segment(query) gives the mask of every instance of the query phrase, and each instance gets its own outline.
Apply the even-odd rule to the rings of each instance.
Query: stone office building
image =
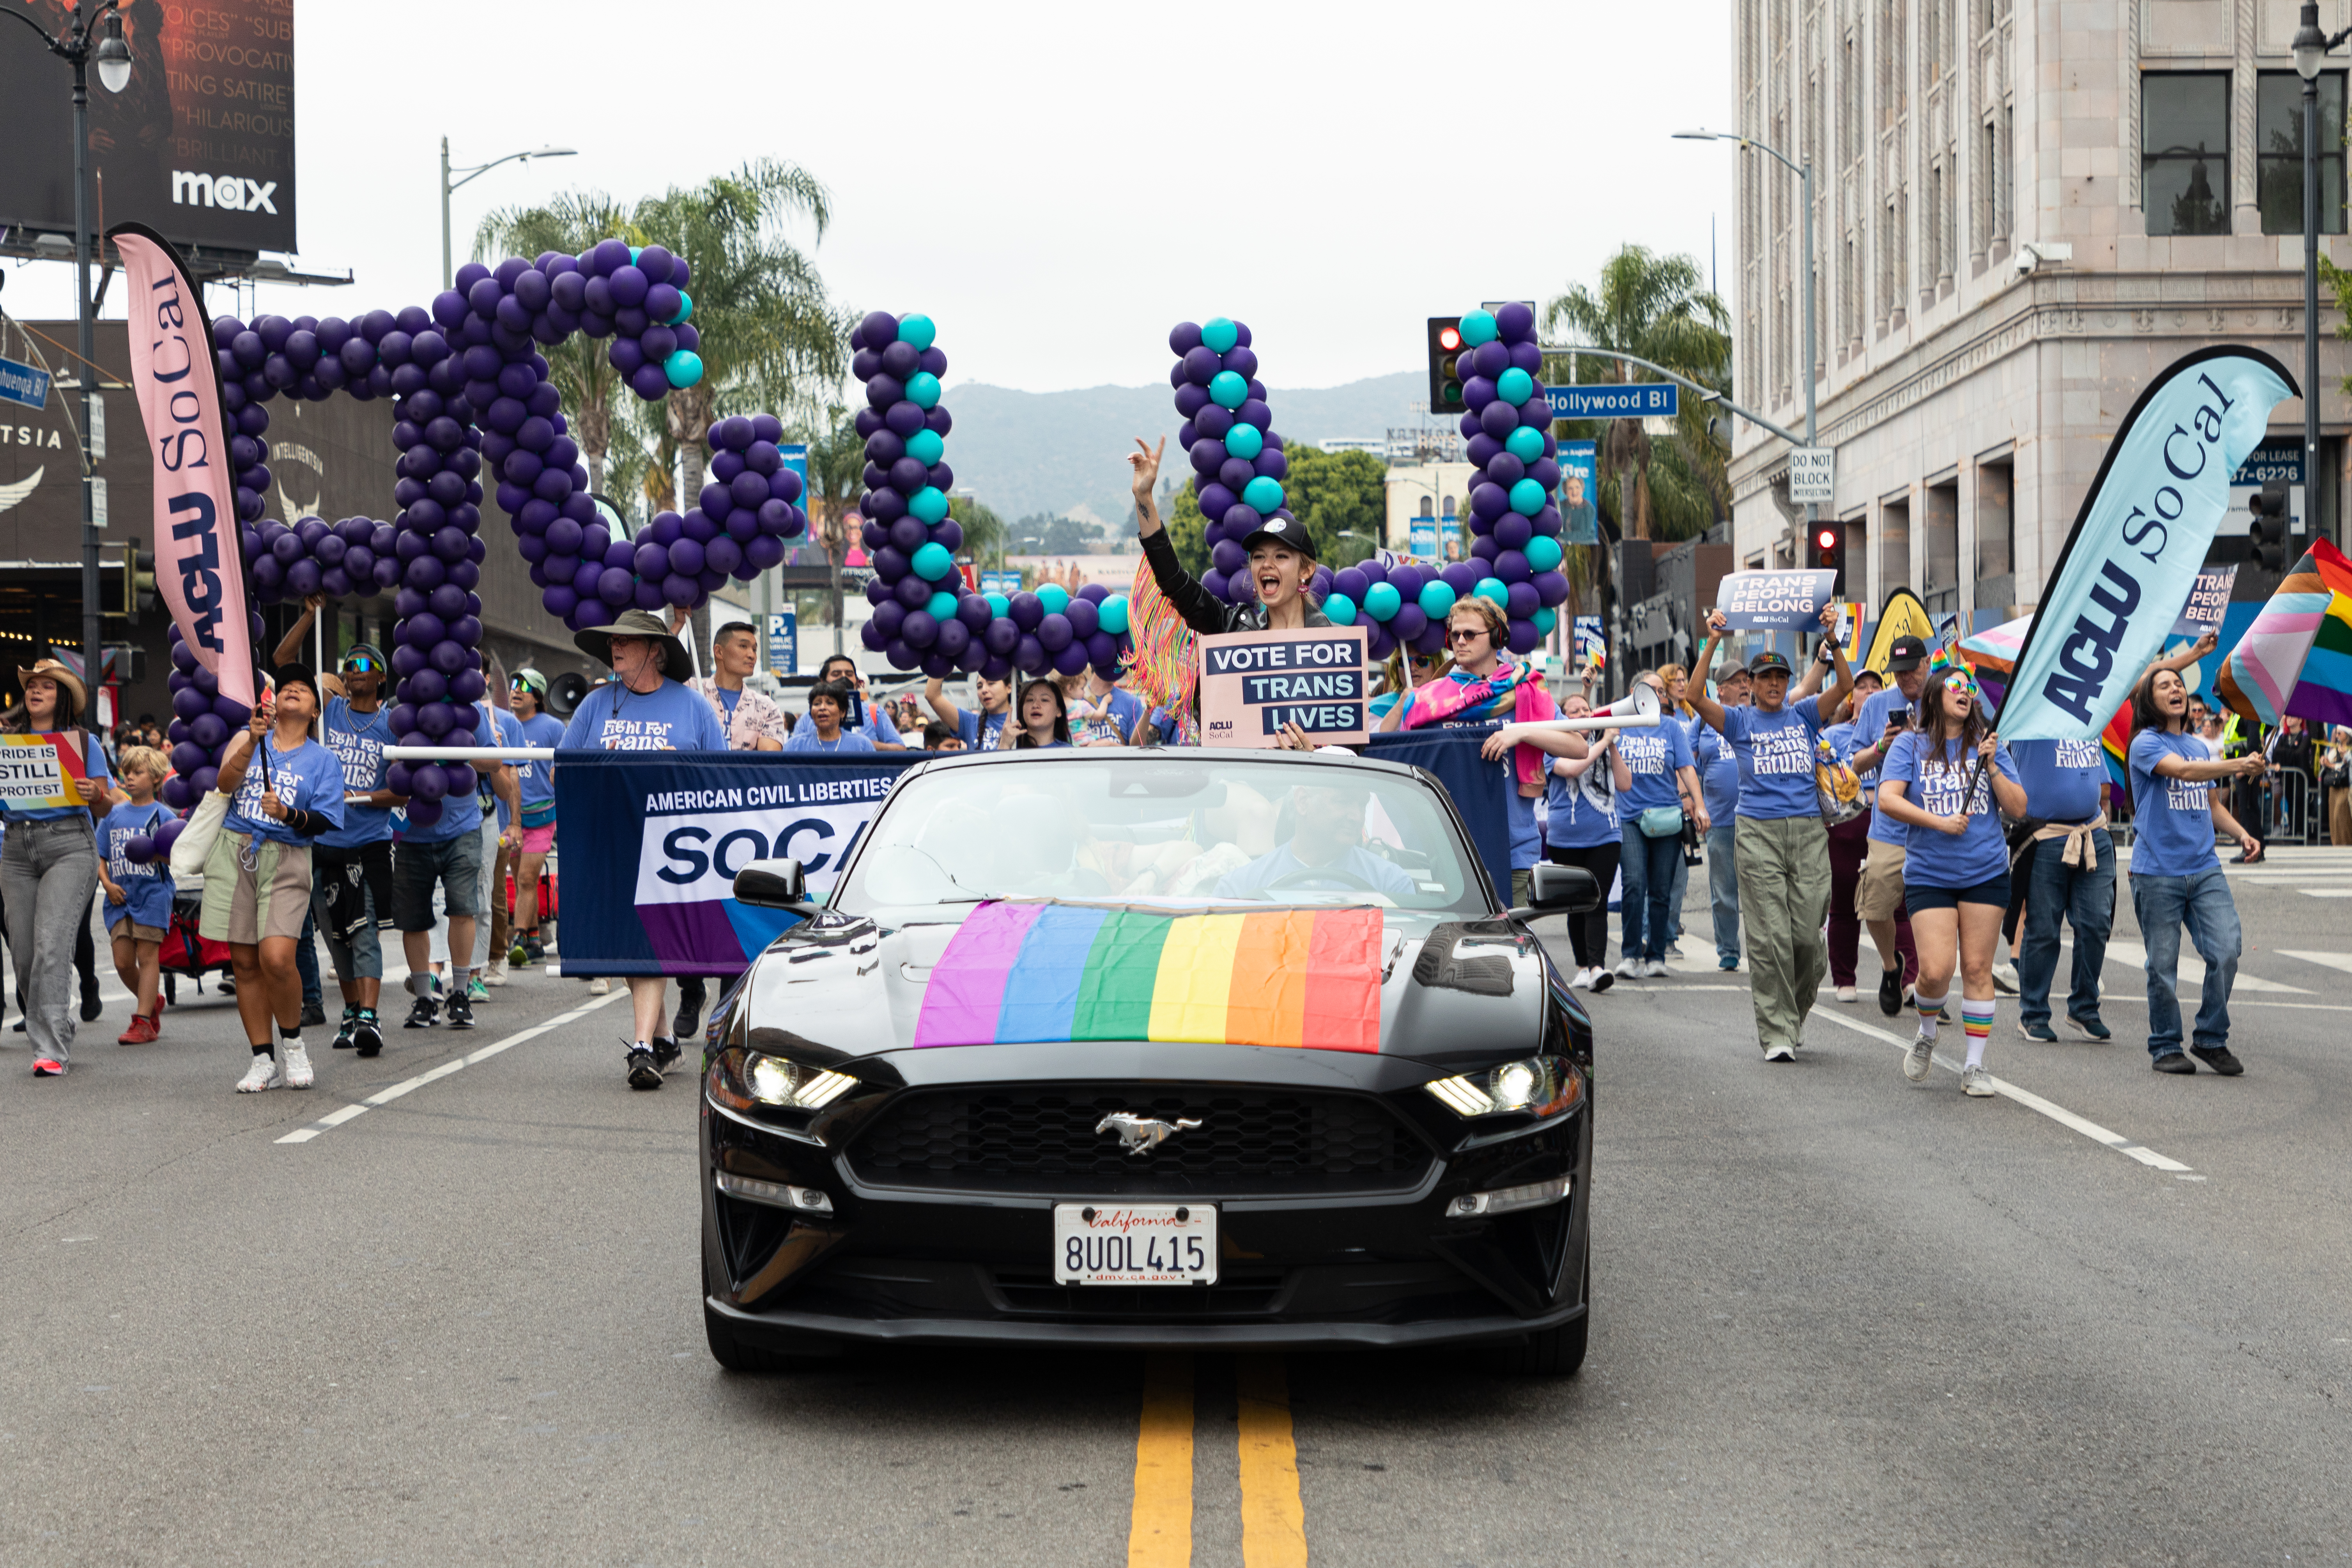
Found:
[[[1836,500],[1821,513],[1844,525],[1847,596],[1876,604],[1898,585],[1979,626],[2032,608],[2119,421],[2151,376],[2182,353],[2220,342],[2259,346],[2302,376],[2300,84],[2287,51],[2299,20],[2295,0],[1734,0],[1737,129],[1812,166],[1820,440],[1837,448]],[[1762,153],[1738,154],[1735,396],[1794,429],[1802,427],[1804,334],[1799,180]],[[1804,538],[1786,500],[1787,445],[1742,421],[1732,462],[1734,550],[1743,567],[1801,562]],[[2322,289],[2322,481],[2294,510],[2327,537],[2342,538],[2345,348],[2333,335],[2340,314]],[[2345,265],[2345,71],[2337,65],[2320,79],[2322,254]],[[2263,454],[2300,479],[2301,402],[2276,408]],[[2347,24],[2347,0],[2325,0],[2321,20],[2332,31]]]

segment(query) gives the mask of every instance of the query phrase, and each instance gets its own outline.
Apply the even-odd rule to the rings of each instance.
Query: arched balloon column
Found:
[[[1183,421],[1177,437],[1195,470],[1192,484],[1202,517],[1210,563],[1201,583],[1214,595],[1242,605],[1256,597],[1243,542],[1268,518],[1293,519],[1283,487],[1289,469],[1282,437],[1271,429],[1271,408],[1246,325],[1217,316],[1205,323],[1180,322],[1168,339],[1177,360],[1171,371],[1176,410]],[[1329,572],[1319,567],[1311,592],[1321,598],[1333,585]]]
[[[853,374],[865,383],[868,402],[856,416],[856,428],[866,443],[861,538],[874,569],[866,592],[874,612],[860,634],[866,647],[884,654],[894,667],[944,679],[962,670],[1002,680],[1014,673],[1077,675],[1091,664],[1108,679],[1117,679],[1125,652],[1126,601],[1099,584],[1087,584],[1075,595],[1053,583],[1011,595],[973,594],[955,567],[963,529],[948,512],[954,475],[943,454],[953,420],[940,401],[940,379],[949,364],[928,316],[876,311],[852,330]]]

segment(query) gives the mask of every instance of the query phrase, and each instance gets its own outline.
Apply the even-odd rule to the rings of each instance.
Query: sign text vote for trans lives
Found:
[[[1252,748],[1274,747],[1286,726],[1295,725],[1321,742],[1361,745],[1366,740],[1366,632],[1361,626],[1328,626],[1205,637],[1200,640],[1202,713],[1205,745]]]

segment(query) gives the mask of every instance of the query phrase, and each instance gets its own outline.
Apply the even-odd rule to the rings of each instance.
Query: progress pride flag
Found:
[[[129,297],[129,342],[133,384],[153,459],[154,531],[157,585],[184,639],[217,679],[219,692],[249,708],[255,704],[254,675],[226,430],[208,317],[200,294],[173,247],[144,225],[125,224],[108,233],[123,260]]]

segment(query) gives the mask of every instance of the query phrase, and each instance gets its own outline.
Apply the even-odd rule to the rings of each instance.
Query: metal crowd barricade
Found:
[[[2326,842],[2323,796],[2312,774],[2283,768],[2269,776],[2270,788],[2266,826],[2272,830],[2264,836],[2267,843],[2316,846]]]

